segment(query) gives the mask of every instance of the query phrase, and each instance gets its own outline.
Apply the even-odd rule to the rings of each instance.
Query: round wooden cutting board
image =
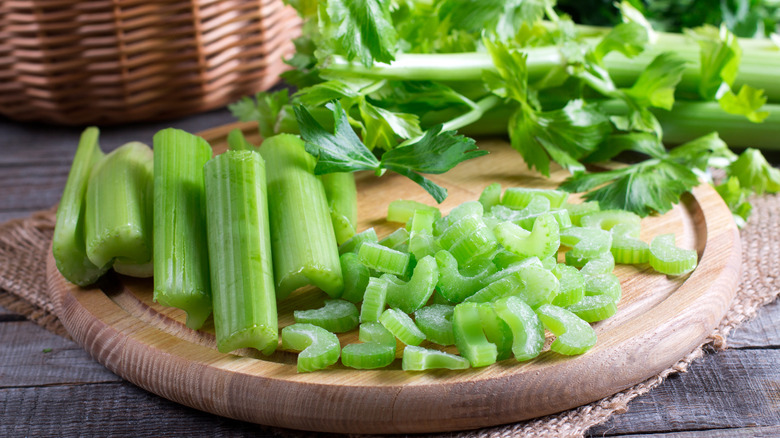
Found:
[[[532,361],[520,363],[512,358],[484,368],[459,371],[403,372],[399,360],[384,370],[353,370],[337,364],[327,369],[307,374],[297,374],[294,353],[278,351],[267,358],[252,349],[224,355],[217,351],[211,322],[201,331],[186,329],[184,312],[152,303],[152,281],[129,278],[110,273],[93,288],[79,288],[61,278],[50,254],[47,269],[50,290],[58,308],[58,315],[69,332],[95,359],[120,376],[149,391],[182,404],[219,415],[271,426],[326,432],[363,433],[402,433],[454,431],[503,424],[559,412],[603,398],[650,378],[696,348],[722,319],[735,293],[740,271],[740,240],[729,211],[715,191],[703,184],[667,215],[644,218],[642,236],[647,241],[657,234],[675,232],[679,246],[697,250],[700,264],[692,274],[674,279],[654,272],[646,265],[616,267],[623,291],[617,315],[594,325],[599,338],[595,347],[582,356],[564,357],[548,350]],[[558,169],[549,180],[528,172],[522,158],[504,142],[484,140],[478,145],[492,153],[462,164],[446,174],[431,177],[449,190],[449,197],[440,207],[443,214],[464,201],[477,199],[484,186],[496,181],[505,187],[518,186],[553,188],[567,175]],[[373,226],[382,237],[401,225],[384,221],[389,201],[397,199],[413,199],[435,205],[434,201],[413,182],[392,173],[379,178],[369,174],[358,174],[360,230]],[[280,304],[280,327],[292,324],[292,310],[319,307],[326,296],[320,291],[304,288]],[[248,133],[250,141],[260,142],[253,125],[237,124],[201,133],[218,150],[223,149],[227,132],[238,125]],[[341,335],[342,345],[356,341],[356,332]]]

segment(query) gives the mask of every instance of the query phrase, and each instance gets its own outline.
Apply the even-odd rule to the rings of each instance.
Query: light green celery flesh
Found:
[[[354,174],[350,173],[335,173],[325,174],[320,176],[325,190],[337,243],[340,245],[350,238],[355,235],[358,217],[357,192]]]
[[[355,303],[361,302],[368,284],[370,275],[369,269],[359,262],[357,254],[349,252],[340,256],[340,261],[344,284],[344,290],[341,296],[342,299]]]
[[[153,277],[154,264],[153,261],[139,264],[133,263],[126,263],[116,259],[113,264],[113,269],[116,273],[132,277],[141,278],[149,278]]]
[[[323,328],[333,333],[343,333],[358,327],[359,312],[355,304],[345,300],[337,299],[339,300],[326,300],[323,307],[315,309],[305,310],[294,310],[293,315],[296,323],[309,323]]]
[[[478,307],[477,303],[461,303],[455,307],[452,320],[455,345],[462,356],[469,360],[472,367],[480,367],[489,365],[496,362],[498,353],[496,346],[488,341],[484,333],[481,325]]]
[[[448,369],[452,370],[467,369],[470,365],[467,359],[441,351],[414,346],[407,346],[404,350],[402,361],[402,369],[406,371],[421,371],[431,369]]]
[[[408,315],[402,311],[394,308],[389,308],[383,312],[379,319],[380,323],[397,338],[406,345],[419,345],[425,338],[424,333],[419,329]]]
[[[512,333],[512,351],[515,357],[519,361],[523,361],[531,359],[539,355],[543,348],[545,340],[544,331],[544,327],[535,312],[527,304],[517,297],[508,297],[497,300],[493,305],[494,311],[509,327]]]
[[[657,271],[669,275],[682,275],[691,271],[696,267],[697,261],[697,251],[680,248],[675,245],[675,236],[672,234],[663,234],[655,237],[651,242],[649,248],[649,264]]]
[[[568,310],[548,304],[542,306],[536,310],[537,314],[544,325],[546,327],[557,336],[550,349],[564,355],[574,355],[581,354],[588,350],[596,343],[597,339],[596,333],[589,324]]]
[[[211,313],[212,307],[209,274],[206,228],[203,166],[211,158],[212,150],[205,140],[181,130],[165,129],[154,135],[154,232],[154,300],[164,305],[180,308],[187,313],[187,326],[194,329],[200,328]]]
[[[52,244],[52,251],[56,266],[60,273],[69,281],[80,286],[85,286],[93,283],[108,270],[109,266],[96,266],[87,257],[85,241],[84,226],[86,203],[86,195],[90,173],[92,169],[104,156],[98,144],[99,131],[96,127],[89,127],[82,133],[56,214],[56,222]]]
[[[361,263],[372,269],[399,276],[406,274],[410,258],[409,254],[394,250],[377,243],[369,242],[365,242],[358,251],[358,256]]]
[[[388,283],[386,301],[389,306],[398,308],[407,313],[411,313],[421,308],[427,303],[431,296],[437,283],[439,274],[437,263],[433,256],[426,256],[416,263],[411,279],[405,283],[392,276],[387,276]]]
[[[104,157],[92,172],[87,192],[85,223],[85,233],[87,256],[97,267],[111,264],[116,258],[125,262],[141,264],[152,260],[152,216],[148,208],[147,197],[150,193],[148,189],[153,182],[153,152],[146,144],[133,142],[121,146]]]
[[[204,167],[206,200],[209,260],[213,301],[214,320],[218,351],[227,352],[246,347],[254,348],[268,355],[274,351],[278,343],[278,332],[276,296],[274,287],[264,162],[258,153],[247,150],[230,150],[210,160]]]
[[[297,369],[299,373],[315,371],[336,363],[339,358],[341,351],[339,340],[337,336],[320,327],[303,323],[297,323],[281,329],[282,348],[300,351],[297,360]]]
[[[266,163],[269,213],[277,299],[284,299],[293,291],[307,284],[313,284],[336,299],[342,293],[343,283],[338,249],[324,187],[321,180],[313,174],[315,159],[305,151],[303,141],[295,135],[279,134],[264,141],[259,150]]]
[[[445,346],[454,344],[454,337],[451,322],[454,306],[442,304],[433,304],[414,311],[414,320],[416,325],[425,335],[428,340],[437,344]]]

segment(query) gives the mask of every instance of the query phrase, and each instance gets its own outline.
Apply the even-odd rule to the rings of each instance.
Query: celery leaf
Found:
[[[753,190],[758,194],[762,194],[766,192],[773,193],[780,191],[780,170],[771,166],[766,160],[759,150],[748,148],[740,154],[738,158],[727,167],[727,174],[738,178],[741,186]]]
[[[718,101],[722,109],[727,112],[733,114],[744,115],[751,121],[755,123],[759,123],[765,120],[769,115],[769,111],[759,111],[762,106],[766,103],[767,97],[762,90],[753,88],[745,83],[740,89],[739,93],[735,94],[731,91],[727,92],[720,97]]]
[[[368,67],[375,61],[388,63],[394,60],[398,38],[397,33],[393,25],[389,9],[389,2],[380,0],[329,0],[325,9],[325,14],[320,14],[320,30],[324,41],[329,41],[334,44],[336,49],[340,54],[344,54],[348,60],[357,60]]]

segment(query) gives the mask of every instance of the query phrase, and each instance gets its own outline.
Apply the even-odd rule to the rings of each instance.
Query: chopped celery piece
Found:
[[[567,211],[563,209],[558,209],[545,212],[536,213],[531,215],[525,216],[513,221],[516,224],[526,229],[531,230],[536,220],[540,217],[547,214],[552,215],[555,220],[558,224],[560,230],[563,230],[572,226],[572,224]]]
[[[378,241],[378,243],[389,248],[399,251],[404,252],[408,252],[408,245],[410,234],[405,228],[399,228],[384,238]]]
[[[438,245],[433,235],[433,225],[435,218],[433,211],[417,209],[410,222],[411,226],[409,237],[408,246],[409,252],[413,254],[417,259],[421,259],[426,256],[433,255],[439,250]]]
[[[685,274],[692,271],[696,267],[697,261],[697,254],[695,250],[689,250],[676,247],[674,234],[663,234],[655,237],[651,242],[649,248],[650,253],[649,260],[650,266],[660,273],[675,276]]]
[[[514,210],[517,212],[517,217],[522,218],[536,215],[549,212],[552,208],[549,198],[539,195],[531,195],[526,204],[522,206],[516,205],[511,205],[503,204],[504,206]]]
[[[360,262],[356,253],[349,252],[340,256],[340,261],[344,285],[344,289],[340,298],[349,301],[353,303],[357,303],[363,300],[364,294],[369,281],[370,274],[368,268]]]
[[[402,360],[402,369],[406,371],[420,371],[432,369],[448,369],[452,370],[467,369],[470,365],[468,360],[462,357],[448,353],[442,351],[415,346],[407,346],[404,350]]]
[[[621,286],[618,277],[611,273],[605,273],[607,274],[589,275],[584,277],[584,291],[586,296],[599,295],[606,295],[612,298],[614,302],[618,302],[622,295]]]
[[[522,269],[527,266],[532,265],[536,266],[540,268],[544,268],[544,267],[540,260],[536,257],[530,257],[520,260],[519,262],[513,263],[506,267],[496,272],[485,278],[485,284],[489,284],[494,282],[500,279],[511,275],[518,272]]]
[[[339,254],[342,255],[351,252],[357,254],[361,245],[366,242],[371,242],[375,243],[379,241],[376,232],[373,227],[372,227],[354,235],[344,242],[339,247]]]
[[[442,217],[434,222],[434,235],[439,236],[454,223],[465,217],[472,216],[482,217],[484,210],[482,204],[477,201],[467,201],[453,208],[448,215]]]
[[[402,276],[406,274],[410,259],[410,254],[394,250],[374,242],[364,242],[360,247],[358,254],[359,261],[367,267],[378,271],[395,275]]]
[[[124,262],[140,264],[152,261],[152,219],[153,177],[153,152],[146,144],[132,141],[121,146],[104,157],[91,172],[86,197],[85,228],[86,251],[89,259],[96,266],[104,266],[118,259]]]
[[[581,226],[588,228],[598,228],[609,231],[615,226],[619,224],[624,224],[629,226],[636,230],[636,235],[638,235],[641,219],[641,217],[634,213],[629,211],[619,210],[603,210],[591,213],[586,215],[581,218]]]
[[[590,213],[600,211],[600,206],[598,201],[591,201],[579,203],[570,203],[567,201],[562,206],[563,209],[567,210],[573,226],[582,226],[580,221],[582,217]]]
[[[565,306],[565,309],[573,313],[585,321],[590,323],[600,321],[608,318],[614,315],[617,311],[615,300],[610,296],[605,294],[603,295],[594,295],[586,296],[577,303]]]
[[[420,330],[424,333],[427,340],[443,346],[454,345],[454,338],[451,319],[454,309],[454,305],[437,304],[433,304],[420,308],[414,312],[415,323]]]
[[[525,361],[533,358],[539,355],[543,348],[545,341],[545,337],[544,328],[540,319],[530,306],[517,297],[507,297],[497,300],[493,305],[494,311],[510,328],[512,336],[512,352],[518,361]]]
[[[513,343],[512,332],[510,328],[505,321],[498,316],[491,303],[480,303],[478,306],[479,315],[483,331],[488,341],[496,346],[497,352],[496,361],[507,359],[512,356],[512,347]]]
[[[551,272],[541,267],[534,265],[529,265],[522,268],[517,275],[522,279],[520,288],[513,295],[517,296],[527,303],[531,308],[536,308],[543,304],[550,303],[558,293],[560,287],[558,278]]]
[[[494,265],[497,269],[502,270],[523,261],[528,258],[506,250],[501,250],[493,257],[492,261]]]
[[[229,150],[249,150],[253,151],[256,150],[256,147],[248,142],[245,137],[243,133],[239,128],[235,128],[228,133],[227,138],[227,142]]]
[[[450,226],[440,237],[439,243],[443,249],[448,250],[456,259],[460,266],[466,266],[481,258],[492,256],[496,251],[498,244],[494,234],[487,226],[481,216],[468,216],[462,218]]]
[[[388,282],[384,279],[370,277],[365,291],[359,319],[361,323],[378,321],[386,306],[386,298]]]
[[[239,348],[252,347],[268,355],[276,349],[278,342],[278,332],[276,298],[274,287],[264,161],[256,152],[245,150],[229,150],[207,162],[203,169],[205,182],[208,251],[216,337],[218,350],[222,352],[229,352]]]
[[[321,175],[320,178],[324,187],[336,240],[339,245],[342,244],[350,238],[355,235],[356,231],[358,216],[357,191],[353,172],[337,172]]]
[[[87,256],[84,232],[87,189],[90,175],[94,166],[105,156],[98,144],[99,129],[95,127],[89,127],[82,132],[56,215],[56,221],[52,243],[52,251],[56,266],[60,273],[70,282],[80,286],[85,286],[93,283],[109,269],[110,265],[95,266]]]
[[[464,300],[464,302],[477,303],[482,303],[489,302],[502,297],[515,294],[519,290],[521,289],[523,280],[517,272],[511,274],[491,282],[475,293]]]
[[[627,224],[617,224],[611,230],[613,240],[611,250],[616,263],[627,264],[634,264],[647,263],[649,260],[649,245],[638,238],[639,234],[638,229],[635,230],[633,225]]]
[[[478,303],[462,303],[455,306],[452,319],[453,331],[456,346],[460,354],[468,360],[472,367],[481,367],[490,365],[496,362],[498,353],[496,346],[488,341],[483,331],[480,319]]]
[[[484,212],[488,212],[495,206],[500,204],[501,199],[502,187],[500,183],[492,183],[484,188],[478,200],[482,205]]]
[[[436,253],[435,259],[438,267],[439,275],[437,287],[442,296],[450,302],[458,303],[475,293],[485,285],[485,281],[488,277],[496,272],[496,267],[491,263],[484,265],[484,268],[473,276],[468,276],[461,272],[458,268],[457,260],[448,252],[443,250]]]
[[[317,159],[305,151],[304,142],[299,137],[288,134],[279,134],[264,140],[259,150],[266,162],[269,212],[272,246],[272,251],[277,298],[284,299],[293,291],[308,284],[313,284],[332,297],[338,297],[342,293],[343,282],[339,259],[339,253],[324,187],[322,181],[312,173]]]
[[[563,264],[558,264],[552,271],[555,276],[559,279],[560,288],[558,293],[553,299],[552,304],[560,307],[564,307],[578,302],[584,297],[584,279],[582,274],[577,268]]]
[[[560,231],[559,226],[552,215],[546,214],[541,216],[534,222],[532,231],[528,232],[523,228],[511,222],[506,222],[498,224],[494,230],[497,240],[506,249],[522,257],[530,257],[534,256],[543,259],[552,256],[557,253],[560,243]]]
[[[392,363],[395,359],[396,348],[397,346],[395,338],[384,326],[377,322],[369,322],[360,324],[359,335],[359,339],[363,343],[357,343],[349,344],[343,347],[341,353],[341,362],[346,366],[357,369],[373,369],[385,367]]]
[[[545,258],[541,260],[542,267],[547,270],[551,270],[555,268],[558,264],[557,259],[557,251],[556,254]]]
[[[615,267],[615,259],[611,252],[606,252],[594,258],[588,259],[580,271],[582,275],[586,276],[612,273]]]
[[[153,229],[154,251],[154,300],[164,305],[183,309],[187,314],[187,326],[194,329],[200,328],[211,313],[212,307],[208,259],[208,248],[206,231],[204,175],[203,168],[212,155],[211,147],[204,139],[181,130],[169,128],[157,132],[153,139],[154,165],[154,204],[153,211],[154,225]]]
[[[431,304],[442,304],[454,306],[457,302],[452,302],[450,301],[441,294],[438,289],[435,289],[431,300]]]
[[[387,280],[387,290],[386,301],[389,306],[397,308],[407,313],[411,313],[425,305],[432,295],[438,280],[438,268],[436,260],[431,256],[427,256],[418,261],[415,267],[411,278],[408,282],[404,282],[396,277],[391,275],[386,275],[382,277]]]
[[[546,304],[537,309],[536,312],[545,327],[555,334],[556,338],[550,347],[551,350],[565,355],[577,355],[585,352],[595,345],[597,338],[596,334],[592,327],[585,321],[566,309],[548,304]]]
[[[340,355],[340,345],[338,337],[333,333],[315,325],[303,323],[297,323],[283,328],[281,332],[282,345],[283,349],[299,351],[297,362],[297,371],[301,373],[314,371],[325,368],[337,362]]]
[[[400,310],[394,308],[390,308],[385,310],[379,318],[379,322],[398,339],[405,345],[418,345],[425,340],[425,335],[415,324],[409,315]]]
[[[567,253],[574,258],[583,259],[594,258],[601,254],[610,250],[612,239],[611,235],[608,231],[592,228],[573,227],[560,230],[560,244],[572,248]]]
[[[544,197],[548,199],[552,208],[560,208],[568,197],[568,192],[557,190],[515,187],[513,188],[507,188],[502,199],[502,204],[508,206],[515,208],[525,208],[533,197]]]
[[[427,210],[434,214],[435,219],[441,218],[441,214],[438,208],[413,200],[396,200],[391,202],[388,206],[387,221],[405,223],[409,221],[417,210]]]
[[[359,313],[357,307],[351,302],[345,300],[338,299],[334,300],[326,300],[323,307],[317,309],[305,310],[294,310],[293,316],[296,323],[309,323],[323,328],[333,333],[343,333],[358,327],[359,321]]]

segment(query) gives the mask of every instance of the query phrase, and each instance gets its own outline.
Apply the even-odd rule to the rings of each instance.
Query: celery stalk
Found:
[[[356,234],[358,216],[357,201],[357,192],[356,185],[353,173],[348,173],[341,172],[321,175],[321,178],[330,210],[330,214],[337,242],[340,245]]]
[[[200,328],[211,313],[212,308],[209,275],[205,212],[202,207],[205,201],[203,166],[211,158],[212,150],[205,140],[181,130],[169,128],[158,132],[154,137],[154,228],[154,300],[164,305],[176,307],[187,312],[187,326],[194,329]]]
[[[89,127],[82,133],[69,175],[57,211],[57,216],[52,245],[53,254],[57,268],[62,275],[69,281],[80,286],[85,286],[95,282],[102,275],[106,272],[109,266],[97,266],[91,262],[87,256],[85,243],[84,230],[86,203],[86,195],[89,178],[92,168],[104,155],[98,144],[99,130],[95,127]]]
[[[284,299],[293,291],[307,284],[313,284],[337,299],[344,289],[338,249],[324,187],[322,181],[313,174],[316,159],[305,151],[304,143],[299,137],[288,134],[280,134],[264,140],[259,151],[266,161],[269,213],[277,299]]]
[[[247,150],[230,150],[208,161],[204,167],[208,240],[208,248],[215,326],[218,351],[229,352],[239,348],[251,347],[270,355],[276,348],[278,343],[278,330],[276,300],[273,277],[265,175],[265,163],[258,153]]]

